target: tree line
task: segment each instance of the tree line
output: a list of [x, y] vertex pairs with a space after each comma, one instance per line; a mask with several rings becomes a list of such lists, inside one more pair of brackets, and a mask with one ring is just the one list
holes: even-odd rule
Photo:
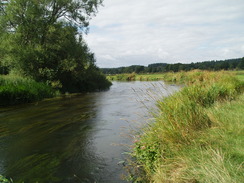
[[243, 70], [244, 68], [244, 56], [243, 58], [229, 59], [225, 60], [213, 61], [208, 61], [193, 63], [188, 64], [178, 63], [171, 64], [163, 63], [157, 63], [149, 64], [148, 66], [134, 65], [126, 67], [112, 68], [103, 68], [101, 69], [104, 74], [112, 74], [133, 73], [148, 73], [169, 72], [188, 71], [196, 69], [213, 71], [224, 70], [234, 70], [238, 69]]
[[0, 2], [0, 74], [15, 74], [30, 78], [40, 82], [44, 82], [57, 88], [64, 92], [77, 92], [94, 90], [108, 88], [110, 84], [95, 63], [95, 58], [93, 53], [91, 52], [83, 38], [83, 34], [87, 32], [89, 24], [89, 20], [97, 13], [98, 7], [102, 4], [102, 0], [37, 0], [5, 0]]

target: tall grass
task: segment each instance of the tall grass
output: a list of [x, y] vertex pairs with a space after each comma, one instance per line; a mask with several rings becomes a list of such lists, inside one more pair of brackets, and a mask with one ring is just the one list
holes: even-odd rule
[[[240, 142], [235, 141], [238, 139], [244, 139], [244, 133], [236, 135], [232, 134], [235, 128], [243, 129], [243, 119], [240, 113], [243, 113], [244, 106], [239, 103], [237, 105], [235, 100], [239, 97], [243, 90], [243, 83], [231, 75], [221, 72], [190, 71], [192, 72], [181, 72], [176, 74], [170, 73], [164, 77], [169, 81], [173, 81], [186, 84], [186, 86], [181, 91], [157, 102], [159, 112], [155, 114], [155, 123], [151, 124], [141, 132], [140, 137], [136, 142], [133, 147], [132, 157], [136, 158], [136, 162], [127, 168], [132, 172], [131, 180], [138, 182], [227, 182], [242, 182], [241, 173], [243, 169], [244, 151], [240, 153]], [[237, 116], [233, 117], [228, 123], [225, 122], [226, 118], [219, 120], [219, 105], [227, 109], [220, 113], [232, 115], [234, 111], [229, 112], [227, 105], [233, 106], [236, 105], [242, 110], [237, 110]], [[229, 151], [232, 144], [237, 150]], [[222, 139], [226, 139], [224, 143]]]
[[44, 83], [39, 83], [31, 79], [17, 76], [7, 75], [9, 76], [0, 76], [0, 106], [11, 105], [15, 104], [26, 103], [41, 100], [41, 99], [51, 97], [55, 95], [55, 91], [49, 86]]

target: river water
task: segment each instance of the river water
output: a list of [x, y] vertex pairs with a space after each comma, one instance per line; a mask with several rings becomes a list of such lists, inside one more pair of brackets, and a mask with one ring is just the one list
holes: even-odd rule
[[90, 182], [93, 183], [121, 183], [126, 181], [121, 178], [125, 173], [123, 169], [124, 153], [129, 151], [128, 145], [130, 145], [133, 132], [148, 122], [151, 117], [149, 112], [153, 107], [158, 97], [165, 96], [179, 89], [179, 86], [167, 85], [161, 82], [138, 82], [114, 82], [110, 90], [102, 92], [74, 95], [70, 95], [31, 104], [20, 105], [7, 108], [0, 108], [0, 174], [10, 177], [14, 180], [14, 183], [22, 182], [29, 183], [39, 182], [40, 183], [82, 183]]

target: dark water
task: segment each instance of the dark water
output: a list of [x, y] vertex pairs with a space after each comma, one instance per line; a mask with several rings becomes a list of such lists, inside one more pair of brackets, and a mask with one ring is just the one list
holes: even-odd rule
[[160, 82], [115, 82], [109, 91], [86, 94], [68, 96], [44, 101], [37, 103], [18, 106], [0, 109], [0, 174], [13, 178], [15, 183], [21, 182], [30, 183], [38, 182], [43, 183], [49, 182], [52, 183], [79, 183], [83, 182], [116, 183], [124, 182], [120, 175], [124, 173], [123, 166], [119, 162], [123, 161], [125, 157], [124, 153], [129, 151], [128, 147], [122, 144], [130, 144], [132, 131], [138, 128], [141, 124], [145, 124], [147, 120], [150, 116], [147, 108], [151, 108], [155, 102], [152, 98], [168, 94], [180, 88], [172, 85], [166, 85]]

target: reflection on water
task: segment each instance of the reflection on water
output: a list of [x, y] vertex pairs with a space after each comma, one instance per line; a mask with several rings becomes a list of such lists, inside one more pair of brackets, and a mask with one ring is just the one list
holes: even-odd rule
[[101, 92], [68, 96], [55, 99], [48, 100], [34, 104], [22, 105], [9, 108], [0, 109], [0, 174], [13, 178], [15, 183], [24, 181], [25, 183], [34, 182], [38, 182], [42, 183], [49, 182], [68, 182], [72, 183], [79, 182], [99, 182], [114, 183], [125, 182], [120, 178], [123, 171], [123, 167], [117, 163], [123, 159], [123, 152], [128, 151], [127, 147], [118, 144], [129, 144], [131, 141], [120, 134], [129, 134], [131, 129], [139, 124], [143, 124], [149, 116], [147, 108], [151, 108], [154, 102], [151, 98], [169, 94], [180, 87], [175, 86], [165, 85], [159, 82], [114, 82], [110, 90], [105, 92]]

